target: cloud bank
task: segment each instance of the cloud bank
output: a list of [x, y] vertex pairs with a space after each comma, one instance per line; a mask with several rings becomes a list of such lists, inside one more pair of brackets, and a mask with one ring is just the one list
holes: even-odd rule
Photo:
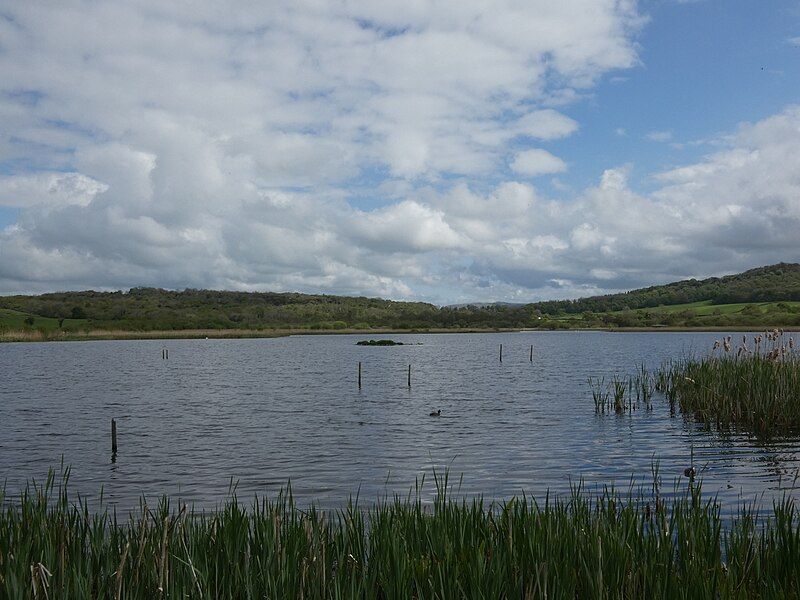
[[637, 65], [636, 36], [644, 22], [633, 0], [594, 0], [507, 2], [304, 2], [225, 5], [221, 3], [95, 2], [68, 0], [54, 4], [10, 1], [0, 15], [0, 205], [20, 211], [17, 221], [0, 232], [0, 293], [82, 288], [125, 288], [135, 285], [314, 291], [425, 299], [442, 302], [574, 296], [797, 257], [800, 184], [800, 109], [795, 107], [723, 137], [720, 150], [698, 162], [653, 175], [657, 190], [645, 196], [630, 189], [626, 168], [609, 168], [597, 184], [564, 201], [545, 197], [536, 187], [537, 177], [568, 172], [569, 160], [541, 147], [579, 131], [579, 124], [566, 114], [571, 101], [590, 90], [607, 73]]

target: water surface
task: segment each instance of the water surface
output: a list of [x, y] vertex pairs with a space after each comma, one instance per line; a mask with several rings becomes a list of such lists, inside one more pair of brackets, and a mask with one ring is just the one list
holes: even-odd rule
[[[665, 402], [656, 396], [653, 410], [621, 415], [596, 415], [586, 378], [634, 372], [639, 362], [654, 367], [666, 359], [708, 349], [718, 335], [707, 333], [526, 332], [495, 334], [392, 335], [407, 346], [363, 347], [354, 344], [365, 336], [335, 335], [242, 340], [165, 340], [0, 344], [0, 478], [13, 493], [30, 477], [40, 478], [63, 461], [72, 466], [72, 489], [94, 498], [102, 486], [106, 499], [123, 509], [136, 505], [140, 495], [174, 494], [199, 506], [212, 507], [226, 497], [233, 478], [240, 498], [274, 492], [291, 480], [296, 499], [329, 507], [341, 506], [353, 492], [369, 502], [388, 492], [407, 492], [417, 476], [445, 466], [463, 477], [462, 492], [497, 499], [525, 493], [563, 492], [581, 478], [589, 486], [608, 484], [626, 487], [632, 475], [646, 482], [655, 457], [666, 482], [680, 477], [693, 458], [707, 490], [734, 504], [742, 498], [764, 502], [793, 490], [800, 449], [798, 438], [785, 438], [765, 444], [746, 435], [709, 432], [669, 412]], [[118, 422], [119, 452], [114, 463], [110, 451], [110, 419]], [[363, 362], [362, 389], [357, 388], [357, 362]], [[412, 364], [412, 387], [407, 386], [407, 365]], [[433, 419], [429, 413], [440, 408], [443, 416]], [[162, 360], [162, 348], [169, 349], [169, 360]], [[529, 362], [529, 346], [534, 345], [534, 360]]]

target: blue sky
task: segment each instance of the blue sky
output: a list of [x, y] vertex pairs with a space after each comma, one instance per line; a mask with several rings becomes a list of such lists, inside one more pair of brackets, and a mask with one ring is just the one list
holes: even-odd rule
[[[553, 151], [571, 157], [570, 179], [578, 189], [591, 185], [608, 166], [632, 162], [635, 175], [632, 179], [637, 188], [650, 189], [647, 175], [698, 159], [710, 151], [709, 144], [703, 142], [733, 131], [740, 122], [755, 121], [779, 112], [786, 106], [797, 102], [800, 88], [800, 48], [788, 42], [800, 29], [800, 8], [796, 2], [703, 0], [684, 3], [660, 0], [641, 4], [649, 19], [639, 38], [639, 66], [605, 78], [588, 99], [577, 103], [567, 113], [582, 124], [579, 134], [553, 144]], [[679, 148], [645, 139], [651, 132], [670, 132], [673, 142], [684, 144]], [[619, 128], [625, 129], [625, 136], [614, 133]]]
[[374, 295], [439, 303], [572, 297], [736, 271], [772, 262], [800, 260], [797, 227], [800, 213], [800, 3], [784, 1], [533, 0], [520, 6], [507, 1], [419, 3], [401, 8], [391, 2], [233, 4], [228, 11], [201, 1], [190, 10], [149, 0], [97, 4], [70, 0], [50, 8], [11, 0], [0, 13], [0, 294], [89, 288], [120, 289], [141, 285], [283, 290]]

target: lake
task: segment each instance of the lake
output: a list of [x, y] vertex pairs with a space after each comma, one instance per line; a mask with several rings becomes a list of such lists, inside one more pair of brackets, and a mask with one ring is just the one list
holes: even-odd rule
[[[355, 492], [366, 503], [392, 492], [407, 493], [417, 477], [448, 466], [456, 478], [463, 474], [461, 492], [498, 499], [524, 493], [565, 492], [581, 478], [589, 488], [610, 483], [626, 489], [631, 477], [648, 484], [654, 458], [668, 489], [694, 458], [705, 488], [733, 507], [741, 498], [766, 503], [794, 488], [800, 455], [800, 439], [784, 438], [765, 444], [743, 433], [714, 433], [669, 412], [666, 402], [656, 393], [653, 411], [638, 410], [631, 414], [596, 415], [587, 377], [633, 373], [641, 362], [650, 367], [693, 351], [706, 352], [721, 334], [691, 333], [524, 332], [489, 334], [385, 335], [408, 345], [389, 347], [357, 347], [362, 335], [298, 336], [272, 339], [107, 341], [0, 344], [0, 475], [11, 495], [30, 478], [44, 479], [49, 467], [70, 464], [72, 489], [91, 499], [103, 488], [105, 498], [120, 510], [136, 506], [141, 495], [173, 494], [199, 507], [211, 508], [226, 497], [233, 479], [240, 499], [275, 492], [290, 480], [297, 501], [338, 508]], [[113, 462], [110, 449], [110, 419], [118, 420], [119, 453]], [[363, 388], [357, 388], [357, 362], [362, 362]], [[412, 364], [412, 388], [407, 387], [407, 365]], [[441, 408], [441, 417], [428, 416]]]

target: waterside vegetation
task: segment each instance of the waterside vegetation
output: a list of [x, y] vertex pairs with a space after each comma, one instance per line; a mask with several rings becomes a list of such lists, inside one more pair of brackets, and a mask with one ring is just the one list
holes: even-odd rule
[[702, 358], [692, 358], [672, 362], [661, 367], [656, 373], [657, 388], [664, 393], [671, 405], [677, 404], [683, 414], [691, 415], [698, 421], [721, 428], [743, 427], [760, 434], [783, 433], [800, 431], [800, 354], [796, 351], [795, 340], [781, 331], [776, 330], [749, 337], [745, 335], [737, 346], [730, 335], [715, 343], [712, 354]]
[[674, 413], [678, 408], [683, 415], [707, 426], [721, 429], [740, 428], [762, 436], [800, 432], [800, 353], [794, 338], [781, 330], [776, 329], [749, 336], [745, 334], [738, 343], [730, 336], [717, 340], [708, 354], [669, 361], [652, 372], [642, 366], [635, 375], [624, 377], [615, 374], [608, 383], [604, 378], [590, 378], [589, 383], [597, 413], [622, 412], [651, 408], [654, 391], [661, 393]]
[[355, 500], [335, 513], [295, 506], [290, 487], [273, 499], [255, 499], [243, 506], [234, 495], [214, 512], [199, 513], [166, 497], [150, 507], [143, 499], [139, 510], [123, 519], [110, 512], [91, 510], [86, 502], [69, 498], [67, 478], [58, 482], [52, 474], [43, 486], [30, 485], [16, 498], [0, 502], [0, 587], [7, 598], [467, 598], [574, 598], [578, 597], [739, 598], [796, 597], [800, 594], [800, 518], [792, 500], [786, 498], [764, 514], [743, 504], [731, 517], [690, 478], [668, 494], [662, 494], [656, 469], [653, 486], [621, 493], [608, 489], [591, 493], [577, 484], [567, 497], [536, 500], [524, 496], [499, 503], [457, 497], [446, 475], [436, 477], [437, 492], [432, 505], [419, 499], [423, 482], [408, 497], [387, 499], [364, 509]]

